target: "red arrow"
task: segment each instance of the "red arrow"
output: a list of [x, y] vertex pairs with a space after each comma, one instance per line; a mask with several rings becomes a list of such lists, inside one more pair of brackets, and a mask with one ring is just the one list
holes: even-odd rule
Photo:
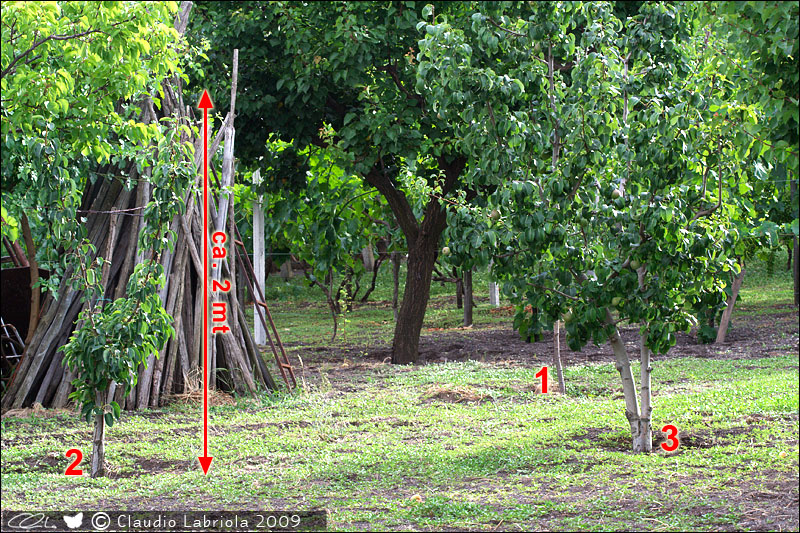
[[206, 476], [213, 458], [208, 455], [208, 354], [209, 350], [208, 337], [208, 267], [207, 263], [208, 251], [208, 186], [209, 182], [208, 175], [208, 110], [213, 107], [208, 91], [204, 90], [197, 108], [203, 109], [203, 174], [204, 178], [203, 187], [203, 300], [203, 344], [204, 348], [203, 363], [204, 372], [203, 389], [204, 394], [203, 401], [203, 456], [197, 458]]

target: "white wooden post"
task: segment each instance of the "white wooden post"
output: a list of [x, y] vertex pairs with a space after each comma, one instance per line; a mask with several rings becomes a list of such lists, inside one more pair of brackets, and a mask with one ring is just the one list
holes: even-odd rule
[[[489, 281], [489, 291], [490, 305], [496, 307], [500, 307], [499, 290], [499, 285], [495, 282]], [[491, 271], [492, 262], [490, 261], [489, 267], [489, 271]]]
[[489, 290], [490, 304], [495, 307], [499, 307], [500, 303], [499, 294], [499, 285], [494, 282], [489, 282]]
[[[253, 210], [253, 240], [255, 284], [259, 286], [264, 290], [266, 274], [265, 240], [264, 235], [264, 223], [263, 198], [259, 194], [258, 201], [254, 203]], [[254, 325], [254, 339], [256, 344], [266, 345], [267, 341], [266, 336], [266, 332], [261, 322], [258, 318], [258, 313], [257, 304], [254, 303], [253, 309]], [[261, 181], [260, 169], [257, 169], [252, 176], [253, 185], [258, 185]], [[258, 299], [257, 292], [253, 296], [255, 301]]]

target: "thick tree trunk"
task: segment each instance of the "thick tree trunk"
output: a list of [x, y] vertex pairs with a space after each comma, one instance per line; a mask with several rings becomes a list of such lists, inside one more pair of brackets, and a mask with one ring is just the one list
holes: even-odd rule
[[[386, 174], [380, 159], [365, 177], [366, 182], [378, 189], [389, 205], [397, 222], [404, 234], [409, 251], [407, 277], [402, 306], [398, 315], [393, 342], [392, 360], [393, 364], [404, 364], [415, 363], [418, 359], [419, 338], [430, 292], [430, 285], [440, 237], [446, 226], [446, 213], [438, 198], [432, 198], [427, 204], [421, 222], [416, 219], [413, 209], [402, 191], [397, 188], [392, 177]], [[440, 193], [446, 195], [453, 189], [466, 164], [466, 160], [459, 157], [449, 162], [444, 156], [440, 156], [437, 160], [439, 168], [444, 171], [445, 176]]]
[[418, 361], [419, 338], [430, 293], [430, 286], [438, 241], [439, 233], [435, 238], [431, 235], [426, 238], [420, 238], [409, 249], [406, 281], [402, 305], [400, 309], [394, 335], [392, 359], [392, 364], [412, 364]]
[[721, 317], [719, 326], [715, 343], [720, 344], [725, 342], [727, 332], [738, 295], [740, 289], [745, 275], [745, 268], [744, 263], [740, 261], [741, 272], [734, 279], [731, 289], [731, 294], [727, 301], [727, 305]]

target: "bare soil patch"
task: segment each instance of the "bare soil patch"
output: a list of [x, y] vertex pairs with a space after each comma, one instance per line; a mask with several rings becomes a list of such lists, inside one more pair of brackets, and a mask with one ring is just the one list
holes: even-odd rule
[[[479, 325], [469, 328], [423, 330], [419, 346], [419, 364], [437, 364], [449, 362], [474, 360], [501, 366], [535, 367], [550, 363], [553, 356], [553, 332], [544, 332], [539, 342], [526, 342], [512, 327], [511, 320], [504, 325]], [[655, 356], [655, 360], [685, 357], [720, 359], [736, 359], [767, 357], [800, 351], [800, 338], [797, 327], [798, 313], [793, 306], [777, 306], [774, 313], [760, 315], [734, 314], [733, 324], [723, 344], [701, 344], [694, 334], [678, 333], [676, 345], [667, 353]], [[323, 365], [333, 365], [325, 370], [333, 374], [359, 372], [391, 362], [391, 343], [382, 340], [363, 345], [296, 347], [305, 364], [305, 370], [315, 372]], [[597, 346], [588, 343], [580, 352], [570, 350], [566, 343], [566, 335], [562, 327], [560, 341], [563, 364], [610, 363], [615, 360], [608, 344]], [[636, 326], [621, 327], [620, 333], [632, 360], [638, 359], [639, 334]], [[331, 380], [336, 388], [338, 383], [343, 384], [341, 380]]]

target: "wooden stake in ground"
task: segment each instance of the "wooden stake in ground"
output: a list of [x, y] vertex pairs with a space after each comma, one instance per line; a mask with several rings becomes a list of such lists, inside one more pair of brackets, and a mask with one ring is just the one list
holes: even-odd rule
[[553, 340], [554, 344], [554, 348], [553, 363], [556, 368], [559, 390], [562, 394], [566, 394], [566, 390], [561, 359], [560, 352], [560, 321], [556, 320], [553, 327], [553, 332], [554, 336]]

